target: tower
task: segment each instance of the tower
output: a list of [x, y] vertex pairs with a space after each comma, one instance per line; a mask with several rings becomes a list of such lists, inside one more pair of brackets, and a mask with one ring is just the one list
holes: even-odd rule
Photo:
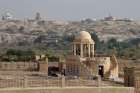
[[39, 12], [37, 12], [35, 18], [36, 21], [40, 21], [41, 20], [41, 16]]

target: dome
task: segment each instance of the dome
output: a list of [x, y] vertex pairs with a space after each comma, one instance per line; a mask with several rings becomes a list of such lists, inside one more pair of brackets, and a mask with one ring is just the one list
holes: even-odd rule
[[87, 39], [91, 39], [91, 35], [87, 32], [85, 31], [81, 31], [79, 34], [78, 38]]
[[91, 37], [90, 33], [86, 31], [80, 31], [82, 32], [78, 33], [77, 37], [76, 35], [75, 38], [74, 42], [89, 43], [93, 43], [94, 42]]

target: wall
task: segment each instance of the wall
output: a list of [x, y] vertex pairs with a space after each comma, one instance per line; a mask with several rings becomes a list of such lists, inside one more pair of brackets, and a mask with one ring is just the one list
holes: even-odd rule
[[99, 70], [98, 65], [104, 66], [104, 77], [110, 77], [110, 73], [111, 75], [110, 71], [111, 73], [110, 68], [112, 63], [111, 62], [110, 57], [104, 57], [100, 56], [102, 57], [95, 57], [97, 64], [96, 63], [97, 67], [96, 70], [97, 68], [97, 72]]
[[48, 73], [48, 63], [46, 62], [40, 62], [39, 65], [39, 72], [43, 72]]
[[124, 70], [124, 85], [127, 86], [135, 87], [135, 91], [136, 89], [135, 93], [140, 93], [140, 68], [132, 67], [125, 67]]
[[38, 69], [38, 63], [36, 62], [0, 62], [0, 71], [37, 71]]
[[96, 87], [92, 87], [88, 88], [90, 87], [86, 88], [88, 87], [70, 88], [71, 87], [67, 88], [35, 88], [21, 89], [0, 89], [0, 93], [134, 93], [134, 88], [131, 88], [125, 87], [126, 88], [122, 87], [98, 87], [100, 88]]

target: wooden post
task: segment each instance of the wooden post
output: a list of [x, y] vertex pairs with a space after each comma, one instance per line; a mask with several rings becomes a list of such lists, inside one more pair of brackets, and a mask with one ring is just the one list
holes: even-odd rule
[[24, 76], [24, 86], [22, 87], [27, 88], [28, 86], [28, 80], [27, 76]]
[[65, 87], [65, 77], [66, 76], [62, 75], [61, 80], [61, 87]]
[[83, 57], [84, 56], [83, 51], [83, 44], [80, 45], [80, 51], [81, 49], [80, 54], [80, 56]]
[[97, 87], [100, 87], [101, 85], [101, 77], [102, 76], [98, 75], [97, 80]]

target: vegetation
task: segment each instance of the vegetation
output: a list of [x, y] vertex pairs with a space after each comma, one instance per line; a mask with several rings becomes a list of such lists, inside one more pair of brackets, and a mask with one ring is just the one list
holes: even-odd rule
[[[128, 40], [130, 41], [126, 41], [120, 42], [113, 38], [111, 39], [110, 40], [106, 42], [100, 42], [99, 40], [96, 46], [96, 47], [100, 48], [96, 51], [99, 52], [104, 52], [108, 54], [112, 54], [115, 53], [118, 57], [122, 58], [131, 59], [139, 59], [140, 57], [140, 40], [139, 38]], [[105, 47], [100, 47], [100, 46], [104, 46]]]
[[100, 51], [101, 47], [101, 45], [102, 41], [101, 43], [96, 33], [91, 33], [91, 36], [93, 40], [94, 40], [96, 44], [95, 45], [95, 49], [96, 51]]
[[34, 59], [35, 53], [33, 51], [29, 50], [23, 50], [25, 51], [21, 50], [9, 49], [8, 49], [6, 53], [4, 53], [6, 54], [1, 57], [2, 62], [3, 61], [29, 61]]
[[[55, 56], [59, 56], [64, 57], [69, 54], [71, 47], [70, 48], [72, 40], [73, 42], [74, 36], [75, 35], [64, 35], [58, 42], [54, 43], [43, 43], [40, 41], [44, 40], [45, 36], [41, 36], [38, 38], [36, 40], [35, 44], [29, 43], [28, 45], [26, 42], [21, 44], [21, 43], [15, 46], [11, 47], [4, 48], [2, 51], [6, 51], [1, 54], [1, 60], [4, 61], [27, 61], [34, 60], [35, 54], [44, 54], [48, 56], [49, 57]], [[128, 59], [139, 59], [140, 57], [140, 38], [131, 39], [129, 40], [120, 42], [118, 41], [114, 38], [109, 39], [107, 42], [101, 41], [98, 37], [96, 33], [91, 33], [91, 36], [92, 38], [95, 42], [95, 48], [96, 52], [101, 52], [107, 54], [113, 54], [113, 53], [117, 55], [118, 57]]]

